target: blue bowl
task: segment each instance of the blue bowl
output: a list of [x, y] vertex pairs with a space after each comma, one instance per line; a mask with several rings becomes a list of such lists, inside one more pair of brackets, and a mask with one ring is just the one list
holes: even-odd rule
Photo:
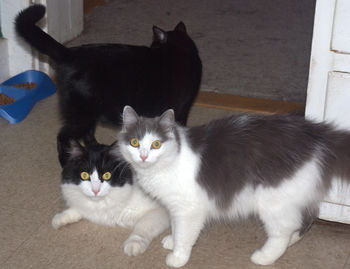
[[[0, 93], [6, 94], [6, 95], [15, 99], [16, 101], [12, 103], [5, 105], [0, 105], [0, 115], [7, 120], [12, 124], [22, 121], [26, 117], [33, 107], [35, 103], [45, 98], [50, 96], [56, 92], [56, 86], [48, 76], [44, 73], [39, 71], [33, 70], [28, 70], [13, 77], [0, 84]], [[26, 89], [15, 87], [12, 85], [23, 83], [28, 83], [31, 82], [36, 83], [36, 87], [32, 89]]]

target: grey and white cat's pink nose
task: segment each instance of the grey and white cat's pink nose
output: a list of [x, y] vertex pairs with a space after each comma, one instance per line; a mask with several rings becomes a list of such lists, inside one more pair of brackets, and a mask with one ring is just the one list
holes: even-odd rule
[[100, 190], [98, 189], [92, 189], [93, 192], [95, 196], [97, 196]]
[[140, 154], [140, 157], [143, 162], [145, 162], [145, 161], [148, 157], [148, 155], [144, 155]]
[[148, 152], [149, 154], [148, 150], [142, 147], [139, 152], [141, 160], [144, 162], [145, 162], [148, 157]]

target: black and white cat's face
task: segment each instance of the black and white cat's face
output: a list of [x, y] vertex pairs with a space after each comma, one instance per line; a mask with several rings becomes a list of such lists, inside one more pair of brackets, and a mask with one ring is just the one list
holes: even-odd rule
[[[69, 149], [66, 149], [69, 154], [68, 160], [67, 160], [62, 172], [62, 184], [71, 184], [78, 185], [82, 193], [88, 197], [95, 199], [102, 198], [109, 194], [112, 187], [121, 187], [125, 184], [132, 183], [132, 176], [130, 170], [123, 161], [119, 161], [115, 154], [115, 145], [109, 146], [99, 144], [86, 147], [81, 146], [77, 141], [71, 141]], [[113, 154], [111, 151], [113, 146]]]
[[120, 134], [120, 144], [119, 142], [120, 149], [127, 161], [137, 165], [139, 167], [148, 167], [158, 162], [171, 156], [173, 152], [178, 150], [179, 145], [176, 130], [174, 129], [175, 123], [174, 114], [174, 110], [168, 110], [159, 117], [151, 119], [147, 118], [139, 117], [135, 111], [129, 106], [125, 106], [123, 114], [123, 126], [122, 131]]

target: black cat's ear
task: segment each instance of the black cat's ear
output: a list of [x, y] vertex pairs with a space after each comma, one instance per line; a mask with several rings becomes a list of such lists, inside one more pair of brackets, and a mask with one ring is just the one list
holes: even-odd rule
[[159, 118], [159, 123], [165, 130], [170, 131], [174, 128], [175, 124], [175, 114], [173, 109], [167, 109]]
[[180, 32], [187, 33], [186, 27], [184, 23], [181, 21], [176, 25], [177, 26], [173, 29], [176, 31]]
[[68, 155], [69, 155], [69, 159], [76, 159], [80, 158], [83, 154], [84, 152], [84, 148], [78, 141], [71, 139], [69, 142], [69, 147], [67, 151]]
[[130, 106], [125, 106], [123, 110], [123, 114], [122, 116], [123, 120], [123, 124], [122, 131], [126, 131], [128, 128], [129, 127], [137, 123], [139, 118], [135, 110]]
[[156, 26], [153, 26], [153, 40], [157, 42], [157, 41], [161, 43], [165, 43], [167, 40], [167, 33], [163, 30]]

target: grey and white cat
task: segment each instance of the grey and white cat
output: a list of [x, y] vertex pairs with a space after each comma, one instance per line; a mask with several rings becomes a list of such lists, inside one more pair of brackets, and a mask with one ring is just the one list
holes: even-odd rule
[[56, 229], [64, 225], [76, 222], [84, 218], [94, 223], [111, 226], [117, 225], [133, 229], [132, 233], [124, 243], [124, 252], [132, 257], [141, 254], [145, 251], [152, 240], [166, 230], [170, 225], [169, 216], [165, 209], [147, 195], [135, 184], [133, 184], [133, 177], [130, 169], [120, 156], [115, 145], [109, 146], [98, 144], [91, 145], [84, 147], [75, 141], [71, 141], [70, 146], [67, 150], [68, 154], [62, 172], [62, 183], [61, 188], [63, 196], [68, 208], [54, 217], [52, 221], [52, 226]]
[[327, 193], [334, 180], [343, 180], [350, 183], [350, 132], [337, 130], [330, 125], [314, 123], [298, 116], [286, 115], [259, 115], [241, 114], [213, 121], [205, 125], [188, 128], [177, 125], [174, 120], [174, 112], [170, 109], [157, 118], [145, 118], [140, 116], [129, 106], [125, 106], [123, 114], [123, 126], [118, 142], [120, 151], [136, 172], [138, 183], [147, 193], [156, 198], [168, 209], [171, 220], [172, 234], [165, 237], [162, 242], [164, 248], [173, 249], [166, 259], [167, 266], [181, 267], [189, 260], [192, 248], [206, 221], [220, 219], [229, 220], [246, 218], [252, 214], [260, 218], [267, 234], [267, 240], [263, 246], [252, 254], [251, 261], [256, 264], [265, 265], [271, 264], [284, 254], [287, 248], [300, 240], [318, 215], [319, 205]]

